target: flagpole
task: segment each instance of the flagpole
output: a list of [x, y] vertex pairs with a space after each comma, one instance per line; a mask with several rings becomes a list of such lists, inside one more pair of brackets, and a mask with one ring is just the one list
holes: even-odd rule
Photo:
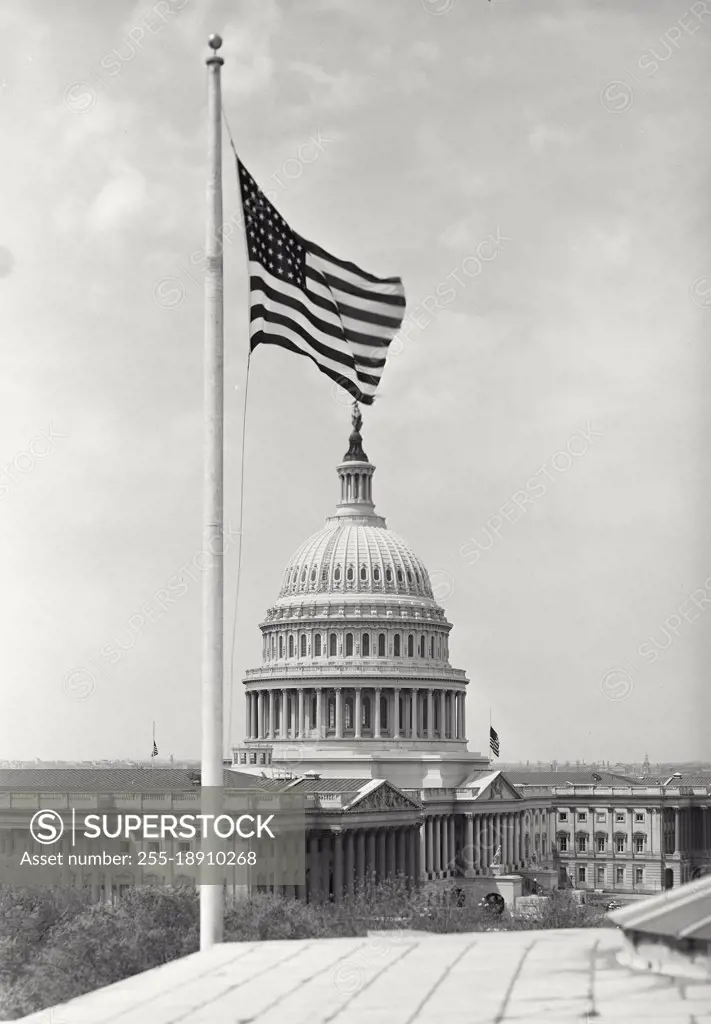
[[[207, 207], [206, 234], [204, 386], [205, 414], [205, 449], [203, 547], [211, 555], [203, 576], [202, 699], [202, 760], [201, 783], [203, 798], [208, 797], [204, 789], [210, 786], [210, 810], [217, 814], [223, 781], [223, 491], [224, 380], [223, 290], [223, 262], [220, 230], [222, 223], [221, 110], [220, 71], [224, 61], [216, 53], [223, 43], [219, 35], [211, 35], [208, 41], [213, 53], [206, 58], [208, 85], [208, 170], [206, 191]], [[223, 940], [223, 886], [214, 884], [200, 886], [200, 947], [204, 950]], [[202, 814], [208, 809], [201, 806]]]

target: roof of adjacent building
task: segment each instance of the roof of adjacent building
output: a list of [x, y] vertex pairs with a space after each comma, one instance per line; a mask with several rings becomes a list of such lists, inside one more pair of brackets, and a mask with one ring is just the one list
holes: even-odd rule
[[[707, 1020], [708, 985], [686, 979], [682, 982], [633, 974], [615, 962], [624, 940], [618, 929], [591, 929], [426, 935], [392, 931], [360, 938], [333, 938], [220, 944], [82, 996], [58, 1008], [55, 1019], [106, 1024], [117, 1020], [191, 1024], [248, 1020], [256, 1024], [292, 1022], [351, 1024], [388, 1021], [392, 1024], [492, 1024], [549, 1024], [553, 1022], [616, 1021], [632, 1024], [659, 1022], [686, 1024]], [[53, 1011], [44, 1010], [25, 1019], [26, 1024], [42, 1024]]]
[[[177, 790], [194, 790], [200, 783], [200, 771], [184, 768], [148, 768], [68, 768], [0, 769], [0, 790], [18, 792], [66, 793], [71, 792], [106, 793], [134, 791], [141, 792], [159, 792]], [[231, 789], [265, 789], [264, 780], [258, 777], [229, 770], [224, 771], [224, 787]]]
[[698, 881], [691, 882], [658, 895], [615, 911], [609, 916], [625, 932], [641, 933], [659, 938], [692, 939], [711, 942], [711, 877], [705, 877]]
[[514, 770], [505, 770], [505, 777], [516, 786], [522, 786], [531, 785], [536, 786], [563, 787], [568, 784], [579, 785], [624, 786], [624, 787], [649, 785], [653, 784], [646, 780], [601, 770], [595, 773], [591, 770], [565, 769], [558, 771]]

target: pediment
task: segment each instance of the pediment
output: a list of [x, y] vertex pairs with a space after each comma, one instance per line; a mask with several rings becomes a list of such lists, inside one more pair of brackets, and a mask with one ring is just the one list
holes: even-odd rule
[[349, 806], [347, 810], [360, 812], [390, 810], [402, 810], [417, 811], [421, 810], [420, 803], [407, 796], [390, 783], [383, 780], [380, 784], [366, 792], [358, 795]]

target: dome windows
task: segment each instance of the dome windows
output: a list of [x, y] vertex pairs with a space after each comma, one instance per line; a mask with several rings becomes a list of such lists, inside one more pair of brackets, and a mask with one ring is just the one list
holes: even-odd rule
[[346, 572], [346, 582], [353, 582], [354, 578], [354, 570], [352, 566], [349, 566]]
[[404, 581], [403, 573], [401, 569], [397, 569], [397, 582], [401, 585]]
[[291, 633], [288, 638], [288, 655], [290, 658], [294, 656], [294, 637]]
[[410, 658], [414, 657], [414, 636], [411, 634], [409, 634], [407, 644], [407, 657]]
[[378, 657], [384, 657], [386, 652], [386, 638], [384, 633], [380, 633], [378, 636]]
[[337, 566], [334, 571], [334, 580], [336, 583], [340, 582], [341, 578], [341, 571], [340, 566]]
[[362, 636], [361, 647], [361, 654], [364, 658], [370, 656], [370, 637], [368, 633], [364, 633]]
[[423, 634], [420, 638], [419, 647], [419, 654], [420, 658], [425, 659], [425, 637]]
[[396, 633], [394, 637], [394, 657], [401, 657], [401, 638], [399, 633]]
[[345, 656], [353, 656], [353, 633], [347, 633], [345, 639]]
[[320, 657], [322, 652], [322, 639], [320, 633], [316, 633], [314, 637], [313, 652], [315, 657]]
[[392, 570], [389, 566], [386, 570], [385, 574], [386, 582], [390, 585], [393, 581], [393, 574]]
[[412, 572], [408, 568], [407, 573], [407, 580], [408, 584], [412, 584], [413, 580]]
[[380, 582], [380, 568], [376, 565], [373, 570], [373, 578], [375, 582]]
[[430, 659], [434, 660], [435, 654], [435, 644], [434, 637], [430, 637]]
[[315, 568], [313, 568], [310, 575], [310, 579], [312, 583], [316, 581], [317, 576], [317, 572]]
[[329, 639], [329, 657], [335, 657], [337, 654], [337, 636], [335, 633], [331, 633]]
[[300, 657], [306, 657], [307, 651], [307, 639], [305, 634], [302, 634], [300, 638]]
[[365, 566], [366, 565], [362, 565], [360, 571], [360, 580], [364, 582], [367, 580], [367, 570]]
[[301, 581], [303, 584], [306, 580], [306, 570], [305, 567], [302, 571], [301, 576]]
[[283, 658], [284, 654], [284, 639], [282, 635], [279, 635], [278, 646], [279, 658]]

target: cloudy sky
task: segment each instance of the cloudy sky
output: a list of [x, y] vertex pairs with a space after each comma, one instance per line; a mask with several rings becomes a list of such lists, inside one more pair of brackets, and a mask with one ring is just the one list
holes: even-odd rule
[[[0, 7], [0, 193], [3, 199], [0, 227], [0, 582], [2, 622], [0, 758], [148, 757], [155, 719], [160, 755], [199, 756], [200, 570], [202, 477], [202, 266], [205, 160], [205, 38], [215, 30], [223, 35], [225, 109], [242, 158], [295, 229], [377, 274], [404, 277], [409, 317], [389, 360], [376, 406], [365, 411], [364, 446], [376, 465], [376, 508], [425, 561], [452, 622], [451, 659], [470, 675], [468, 732], [472, 749], [486, 750], [490, 708], [505, 759], [700, 759], [708, 751], [711, 565], [707, 510], [711, 489], [708, 451], [711, 303], [708, 98], [711, 81], [711, 3], [662, 0], [174, 0], [158, 3], [28, 2]], [[251, 362], [246, 442], [243, 570], [233, 667], [230, 656], [237, 558], [234, 536], [227, 554], [227, 669], [235, 679], [233, 739], [243, 732], [242, 672], [261, 661], [259, 621], [276, 594], [288, 555], [331, 514], [339, 493], [334, 468], [347, 446], [350, 415], [342, 398], [308, 361], [262, 346]], [[245, 259], [237, 229], [226, 249], [227, 519], [239, 526], [239, 464], [247, 343]], [[227, 150], [224, 159], [225, 218], [235, 224], [239, 192]]]

